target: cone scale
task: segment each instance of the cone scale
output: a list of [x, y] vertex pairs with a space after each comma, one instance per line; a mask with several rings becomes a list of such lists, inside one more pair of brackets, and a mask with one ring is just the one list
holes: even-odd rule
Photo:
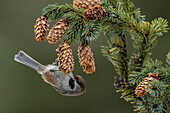
[[84, 11], [84, 15], [83, 15], [86, 21], [87, 20], [102, 20], [103, 18], [106, 14], [106, 10], [102, 7], [99, 5], [97, 6], [91, 7]]
[[103, 3], [99, 0], [74, 0], [73, 3], [73, 7], [77, 9], [81, 9], [82, 8], [87, 9], [91, 7], [98, 6], [96, 5], [100, 5]]
[[42, 16], [40, 17], [36, 20], [36, 24], [34, 26], [34, 32], [36, 41], [37, 41], [41, 42], [45, 40], [46, 34], [46, 33], [48, 30], [47, 26], [48, 27], [50, 25], [46, 24], [48, 23], [48, 20], [46, 16]]
[[136, 95], [139, 96], [143, 96], [147, 95], [147, 90], [149, 87], [147, 86], [152, 86], [148, 83], [152, 81], [152, 80], [156, 80], [156, 82], [159, 78], [159, 74], [155, 73], [149, 73], [149, 77], [145, 77], [144, 80], [145, 81], [140, 82], [140, 84], [136, 87], [135, 92]]
[[84, 71], [88, 74], [90, 74], [94, 72], [95, 72], [95, 64], [93, 56], [93, 54], [90, 47], [88, 46], [90, 45], [81, 44], [78, 49], [78, 54], [80, 65], [82, 66], [83, 70]]
[[51, 44], [57, 43], [56, 42], [61, 40], [61, 39], [64, 35], [69, 27], [68, 24], [68, 19], [63, 19], [59, 21], [54, 25], [54, 26], [49, 32], [48, 36], [47, 37], [48, 42]]
[[58, 57], [59, 67], [60, 65], [60, 70], [66, 74], [72, 72], [74, 69], [74, 61], [71, 48], [69, 44], [66, 42], [62, 42], [64, 43], [60, 44], [56, 51], [60, 52]]

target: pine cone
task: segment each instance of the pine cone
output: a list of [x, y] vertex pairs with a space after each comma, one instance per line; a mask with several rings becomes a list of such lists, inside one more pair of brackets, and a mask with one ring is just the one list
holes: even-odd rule
[[156, 82], [159, 78], [159, 74], [155, 73], [149, 73], [149, 77], [145, 77], [144, 80], [145, 81], [140, 82], [140, 84], [136, 87], [135, 92], [136, 95], [139, 96], [143, 96], [147, 95], [147, 89], [150, 88], [146, 85], [148, 85], [150, 86], [149, 82], [153, 81], [151, 80], [156, 80]]
[[83, 44], [79, 46], [78, 50], [78, 54], [80, 65], [82, 66], [83, 70], [84, 71], [88, 74], [89, 72], [90, 74], [93, 73], [95, 70], [95, 64], [93, 56], [93, 54], [90, 47], [87, 45], [83, 45]]
[[106, 10], [102, 7], [99, 5], [97, 5], [99, 6], [91, 7], [88, 9], [84, 11], [84, 16], [85, 20], [95, 20], [93, 19], [98, 20], [102, 20], [103, 18], [106, 14]]
[[150, 74], [148, 74], [150, 78], [151, 76], [154, 80], [158, 80], [159, 78], [159, 74], [157, 73], [149, 73]]
[[51, 44], [57, 43], [56, 42], [61, 40], [61, 39], [64, 35], [69, 27], [68, 24], [68, 19], [63, 19], [59, 21], [55, 24], [55, 25], [49, 32], [48, 36], [47, 37], [48, 42]]
[[63, 43], [59, 45], [59, 47], [56, 51], [60, 52], [58, 57], [58, 61], [61, 71], [65, 73], [66, 74], [72, 72], [74, 69], [74, 61], [71, 48], [69, 44], [65, 42], [63, 42]]
[[91, 7], [98, 6], [96, 5], [100, 5], [103, 3], [99, 0], [74, 0], [73, 3], [73, 7], [77, 9], [81, 9], [82, 8], [87, 9]]
[[50, 26], [46, 23], [48, 23], [47, 17], [46, 16], [42, 16], [40, 17], [36, 20], [36, 24], [34, 26], [35, 30], [34, 28], [35, 37], [36, 41], [40, 41], [38, 42], [44, 41], [46, 36], [46, 32], [48, 31], [48, 28], [46, 27]]

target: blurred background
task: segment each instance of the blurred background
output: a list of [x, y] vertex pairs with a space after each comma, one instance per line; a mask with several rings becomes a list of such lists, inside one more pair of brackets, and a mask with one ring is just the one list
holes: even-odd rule
[[[67, 112], [74, 113], [133, 113], [133, 109], [131, 105], [120, 98], [120, 93], [116, 93], [114, 88], [113, 81], [114, 75], [117, 75], [114, 69], [112, 64], [108, 61], [107, 57], [103, 57], [99, 47], [102, 45], [106, 45], [106, 39], [103, 35], [95, 42], [91, 43], [92, 50], [94, 54], [96, 65], [96, 72], [91, 75], [88, 75], [82, 71], [82, 69], [79, 65], [77, 55], [77, 49], [78, 45], [74, 44], [72, 48], [74, 53], [75, 63], [75, 69], [74, 74], [78, 74], [82, 76], [86, 79], [87, 83], [87, 90], [85, 94], [81, 96], [75, 97], [68, 97], [62, 96], [55, 91], [50, 85], [44, 82], [38, 73], [31, 69], [25, 66], [18, 63], [13, 60], [14, 56], [19, 50], [23, 50], [31, 56], [43, 64], [47, 64], [51, 63], [56, 59], [57, 55], [55, 51], [59, 43], [51, 45], [46, 42], [36, 42], [34, 38], [33, 26], [37, 18], [43, 14], [41, 10], [49, 4], [54, 4], [56, 1], [60, 4], [66, 4], [64, 3], [72, 4], [72, 0], [0, 0], [0, 67], [0, 113], [69, 113]], [[170, 10], [169, 6], [170, 4], [170, 0], [132, 0], [137, 8], [140, 7], [142, 14], [146, 15], [146, 20], [150, 21], [158, 17], [162, 17], [168, 19], [170, 22]], [[161, 60], [165, 62], [166, 55], [170, 49], [170, 32], [158, 38], [158, 44], [153, 51], [152, 58]], [[133, 49], [129, 43], [130, 52]]]

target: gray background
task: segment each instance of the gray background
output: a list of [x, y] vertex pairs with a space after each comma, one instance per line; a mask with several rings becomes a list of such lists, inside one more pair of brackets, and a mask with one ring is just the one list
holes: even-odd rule
[[[106, 45], [106, 37], [102, 36], [95, 42], [91, 43], [92, 50], [94, 54], [96, 65], [96, 72], [91, 75], [87, 75], [84, 73], [79, 65], [77, 57], [77, 49], [78, 45], [73, 45], [73, 49], [75, 61], [75, 69], [74, 73], [82, 75], [86, 79], [87, 83], [87, 91], [84, 95], [77, 97], [66, 97], [62, 96], [56, 92], [50, 85], [46, 84], [38, 74], [33, 70], [25, 66], [18, 63], [14, 62], [13, 57], [18, 51], [22, 49], [34, 58], [44, 64], [47, 64], [53, 62], [57, 55], [55, 51], [59, 43], [51, 45], [46, 42], [40, 43], [35, 41], [34, 37], [33, 28], [36, 19], [42, 14], [41, 10], [49, 4], [57, 2], [61, 4], [65, 4], [66, 3], [71, 4], [73, 0], [0, 0], [0, 113], [69, 113], [67, 112], [76, 113], [132, 113], [133, 108], [130, 104], [119, 98], [121, 93], [116, 93], [113, 84], [113, 76], [117, 75], [112, 65], [108, 60], [107, 57], [103, 57], [100, 50], [100, 45]], [[142, 14], [147, 15], [146, 19], [150, 21], [160, 16], [169, 20], [170, 22], [170, 10], [169, 6], [170, 4], [170, 0], [133, 0], [136, 6], [141, 8]], [[170, 40], [170, 32], [163, 36], [158, 38], [159, 42], [157, 46], [153, 51], [152, 58], [157, 58], [164, 61], [165, 56], [168, 52], [170, 48], [169, 44]], [[131, 44], [127, 44], [131, 52], [132, 51]]]

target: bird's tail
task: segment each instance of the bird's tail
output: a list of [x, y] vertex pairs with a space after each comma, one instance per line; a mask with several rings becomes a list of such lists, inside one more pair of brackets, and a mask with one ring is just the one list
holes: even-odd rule
[[25, 53], [24, 51], [20, 50], [18, 54], [15, 55], [14, 60], [25, 65], [27, 65], [27, 66], [32, 68], [36, 70], [37, 72], [41, 66], [42, 67], [44, 66], [38, 62]]

